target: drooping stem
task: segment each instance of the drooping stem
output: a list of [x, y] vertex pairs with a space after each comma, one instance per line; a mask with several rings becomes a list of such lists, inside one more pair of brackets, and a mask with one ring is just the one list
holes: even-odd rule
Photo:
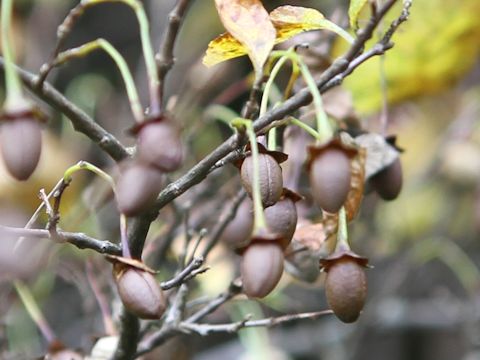
[[[140, 36], [142, 45], [142, 49], [149, 81], [150, 107], [150, 115], [156, 116], [160, 111], [159, 96], [159, 80], [158, 73], [155, 61], [155, 57], [150, 35], [150, 29], [149, 22], [144, 9], [142, 2], [138, 0], [82, 0], [78, 6], [72, 10], [59, 28], [59, 45], [63, 42], [73, 26], [73, 25], [88, 7], [103, 3], [107, 3], [118, 2], [123, 3], [132, 8], [136, 15], [140, 30]], [[44, 79], [46, 75], [40, 76], [40, 80]]]
[[253, 191], [254, 213], [254, 232], [262, 228], [266, 227], [266, 223], [264, 215], [264, 211], [261, 199], [260, 186], [260, 178], [259, 174], [260, 170], [259, 165], [259, 153], [257, 143], [256, 135], [250, 122], [249, 121], [247, 128], [247, 134], [249, 139], [251, 151], [252, 160], [253, 168]]
[[70, 167], [64, 172], [63, 181], [66, 182], [70, 182], [73, 174], [80, 170], [87, 170], [92, 172], [99, 176], [108, 182], [115, 194], [116, 189], [115, 183], [112, 177], [102, 170], [94, 165], [88, 162], [84, 161], [79, 161], [78, 163]]
[[232, 126], [239, 128], [244, 127], [248, 136], [250, 145], [252, 161], [253, 174], [252, 178], [253, 182], [252, 189], [253, 194], [252, 194], [254, 209], [254, 232], [266, 227], [266, 221], [264, 215], [264, 211], [261, 198], [260, 180], [259, 153], [256, 135], [251, 121], [247, 119], [237, 118], [232, 121]]
[[6, 88], [6, 100], [5, 107], [8, 108], [13, 105], [22, 94], [22, 89], [21, 82], [17, 74], [13, 65], [14, 63], [14, 56], [12, 47], [10, 29], [10, 24], [12, 13], [13, 0], [3, 0], [1, 6], [1, 38], [2, 52], [4, 57], [4, 61]]
[[321, 140], [319, 133], [314, 129], [300, 120], [292, 117], [291, 116], [290, 121], [291, 123], [301, 128], [307, 132], [311, 135], [316, 139]]
[[337, 240], [335, 250], [335, 252], [340, 251], [350, 250], [350, 246], [348, 242], [348, 231], [347, 218], [346, 214], [345, 207], [342, 207], [339, 212], [338, 215], [338, 225]]
[[130, 104], [131, 109], [136, 121], [139, 122], [143, 120], [143, 111], [135, 84], [132, 75], [124, 58], [107, 40], [100, 38], [75, 48], [70, 49], [60, 53], [53, 62], [52, 67], [60, 65], [72, 59], [85, 56], [95, 50], [100, 49], [104, 50], [113, 60], [119, 69], [125, 84], [126, 89]]
[[[289, 60], [289, 55], [284, 55], [277, 61], [275, 65], [272, 69], [269, 76], [268, 80], [265, 85], [264, 91], [262, 96], [259, 117], [263, 116], [267, 112], [268, 102], [269, 96], [276, 77], [280, 70], [287, 60]], [[276, 128], [274, 127], [269, 131], [268, 136], [268, 150], [276, 150]]]
[[154, 52], [150, 35], [150, 29], [149, 22], [142, 3], [137, 0], [123, 0], [133, 8], [136, 14], [139, 23], [142, 48], [145, 61], [146, 69], [149, 80], [150, 108], [149, 110], [150, 114], [154, 116], [160, 113], [160, 85], [157, 67], [156, 65]]
[[323, 102], [319, 91], [314, 79], [306, 65], [299, 56], [295, 54], [300, 70], [305, 81], [312, 95], [315, 109], [317, 128], [319, 135], [319, 139], [320, 143], [325, 143], [329, 141], [333, 136], [333, 130], [326, 113], [323, 107]]
[[50, 327], [47, 321], [43, 315], [34, 298], [27, 286], [23, 282], [19, 280], [15, 280], [13, 284], [20, 298], [28, 313], [41, 332], [44, 337], [48, 343], [52, 343], [56, 338], [56, 337], [53, 331]]

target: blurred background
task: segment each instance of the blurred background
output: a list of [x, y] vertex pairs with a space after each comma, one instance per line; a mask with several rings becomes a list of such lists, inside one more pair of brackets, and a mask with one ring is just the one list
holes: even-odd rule
[[[332, 316], [269, 329], [245, 329], [236, 334], [178, 336], [146, 359], [184, 359], [204, 359], [453, 360], [480, 360], [480, 57], [480, 2], [476, 0], [415, 0], [410, 18], [393, 37], [396, 46], [383, 57], [368, 60], [340, 88], [325, 95], [325, 106], [342, 124], [359, 123], [365, 131], [380, 132], [387, 121], [387, 134], [397, 134], [397, 144], [405, 150], [401, 157], [404, 173], [404, 186], [398, 200], [386, 203], [372, 193], [366, 195], [358, 218], [350, 225], [350, 241], [355, 252], [368, 257], [373, 268], [368, 271], [369, 294], [365, 310], [356, 324], [346, 326]], [[246, 56], [207, 68], [200, 63], [209, 41], [224, 31], [211, 0], [193, 1], [176, 46], [176, 65], [169, 74], [166, 88], [169, 107], [182, 127], [189, 150], [187, 164], [170, 179], [174, 180], [221, 143], [231, 132], [210, 105], [221, 104], [238, 113], [248, 97], [252, 68]], [[24, 259], [37, 269], [24, 278], [52, 328], [66, 345], [88, 354], [96, 339], [112, 333], [104, 324], [93, 288], [97, 287], [106, 299], [114, 299], [115, 291], [109, 267], [100, 255], [43, 240], [31, 241]], [[38, 190], [52, 188], [68, 166], [84, 159], [114, 174], [113, 162], [57, 113], [40, 103], [49, 117], [40, 167], [28, 183], [14, 182], [0, 163], [0, 225], [23, 226], [39, 204]], [[120, 75], [107, 54], [98, 51], [54, 70], [47, 80], [129, 147], [135, 143], [124, 131], [134, 123]], [[55, 0], [19, 0], [15, 2], [13, 33], [17, 62], [34, 74], [52, 56], [58, 26], [77, 1]], [[103, 4], [86, 11], [65, 43], [66, 49], [102, 37], [107, 39], [123, 54], [133, 72], [144, 105], [148, 95], [137, 21], [131, 10], [122, 4]], [[301, 279], [293, 263], [274, 293], [259, 303], [240, 297], [210, 316], [208, 322], [230, 322], [253, 313], [253, 318], [326, 309], [322, 276], [306, 264], [302, 271], [314, 273]], [[64, 197], [60, 227], [69, 231], [82, 231], [98, 238], [118, 239], [118, 212], [104, 186], [89, 174], [78, 174]], [[0, 277], [0, 359], [32, 359], [44, 354], [46, 344], [8, 281]], [[192, 230], [209, 229], [223, 209], [220, 205], [235, 194], [240, 185], [235, 168], [226, 167], [181, 197], [177, 204], [184, 205], [195, 201], [191, 211]], [[166, 207], [152, 227], [145, 252], [146, 262], [161, 270], [160, 279], [167, 279], [175, 270], [177, 249], [181, 247], [183, 232], [175, 230], [175, 208]], [[238, 257], [221, 244], [207, 261], [212, 270], [199, 277], [191, 298], [213, 296], [226, 289], [238, 270]], [[341, 54], [345, 44], [320, 31], [296, 36], [289, 44], [308, 42], [312, 48], [304, 53], [317, 75], [335, 56]], [[262, 1], [269, 11], [283, 4], [314, 7], [337, 24], [347, 27], [348, 1], [321, 0], [299, 1]], [[144, 1], [150, 18], [153, 44], [158, 48], [174, 0]], [[301, 180], [296, 187], [308, 199], [298, 206], [305, 220], [316, 220], [320, 214], [309, 203], [308, 188]], [[304, 142], [289, 154], [301, 167]], [[118, 301], [109, 302], [114, 318], [119, 308]], [[387, 19], [398, 17], [400, 7], [394, 7]], [[368, 18], [368, 10], [358, 20], [361, 27]], [[390, 25], [386, 20], [379, 29], [379, 35]], [[40, 218], [36, 226], [43, 227], [47, 219]], [[5, 249], [12, 240], [3, 235]], [[289, 77], [279, 80], [280, 90]], [[160, 252], [167, 260], [158, 262]], [[0, 98], [4, 97], [4, 88], [0, 86]], [[308, 120], [308, 109], [302, 113]]]

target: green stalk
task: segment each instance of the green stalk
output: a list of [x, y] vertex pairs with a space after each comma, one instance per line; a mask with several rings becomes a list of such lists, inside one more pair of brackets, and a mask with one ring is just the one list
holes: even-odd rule
[[60, 53], [54, 61], [54, 66], [60, 65], [74, 58], [86, 56], [91, 52], [97, 49], [102, 49], [112, 58], [120, 71], [124, 81], [132, 112], [137, 122], [141, 122], [144, 116], [142, 106], [140, 102], [137, 90], [132, 75], [124, 58], [107, 40], [100, 38], [75, 48], [70, 49]]
[[256, 135], [254, 131], [251, 123], [249, 122], [247, 129], [247, 134], [249, 138], [250, 145], [252, 154], [251, 153], [253, 164], [253, 189], [254, 211], [254, 232], [266, 227], [266, 221], [264, 215], [264, 211], [263, 206], [261, 201], [259, 169], [259, 164], [258, 160], [259, 154], [257, 143]]
[[3, 0], [1, 6], [1, 34], [2, 52], [4, 57], [5, 67], [6, 95], [5, 109], [14, 108], [19, 98], [22, 98], [22, 89], [21, 82], [14, 67], [14, 56], [10, 39], [10, 32], [13, 0]]
[[291, 123], [301, 128], [307, 132], [311, 135], [316, 139], [321, 140], [320, 137], [319, 133], [314, 129], [308, 125], [301, 121], [295, 118], [291, 117], [290, 120]]
[[338, 221], [338, 225], [337, 240], [335, 250], [335, 252], [339, 251], [343, 251], [350, 250], [350, 246], [348, 242], [348, 231], [347, 218], [346, 214], [345, 207], [343, 207], [339, 210], [338, 217], [339, 215]]
[[42, 334], [48, 343], [53, 342], [56, 338], [56, 337], [53, 331], [50, 327], [47, 321], [43, 315], [34, 298], [27, 286], [23, 282], [19, 280], [15, 280], [13, 283], [16, 290], [28, 313], [34, 322], [40, 330]]
[[252, 188], [253, 192], [252, 197], [253, 197], [254, 213], [254, 233], [261, 229], [266, 228], [266, 221], [264, 215], [264, 211], [261, 199], [260, 187], [259, 164], [258, 160], [259, 154], [257, 143], [256, 135], [254, 131], [253, 126], [251, 121], [246, 119], [237, 118], [232, 121], [232, 126], [237, 128], [242, 127], [246, 127], [246, 132], [248, 136], [250, 144], [253, 167], [253, 184]]
[[205, 114], [208, 118], [215, 119], [220, 121], [230, 126], [231, 124], [232, 119], [238, 118], [239, 114], [224, 105], [214, 104], [215, 105], [211, 105], [206, 109]]
[[[268, 101], [272, 87], [274, 81], [280, 70], [287, 60], [289, 60], [289, 55], [284, 55], [278, 60], [272, 69], [269, 77], [267, 82], [266, 82], [264, 90], [262, 96], [260, 108], [259, 117], [263, 116], [266, 113], [268, 105]], [[276, 150], [276, 128], [274, 127], [269, 131], [268, 136], [268, 150]]]
[[82, 4], [94, 4], [110, 2], [121, 2], [131, 7], [135, 13], [139, 24], [142, 47], [147, 73], [149, 80], [150, 104], [150, 112], [152, 115], [156, 115], [160, 112], [159, 93], [160, 83], [156, 64], [155, 57], [149, 30], [150, 26], [142, 2], [135, 0], [82, 0]]
[[298, 63], [303, 77], [312, 95], [315, 108], [316, 117], [317, 125], [317, 129], [319, 134], [319, 138], [320, 143], [326, 143], [332, 138], [334, 133], [331, 125], [329, 121], [326, 113], [323, 107], [323, 102], [321, 96], [314, 79], [305, 63], [301, 59], [298, 55], [295, 54]]
[[112, 177], [102, 170], [94, 165], [85, 161], [79, 161], [78, 163], [70, 167], [64, 172], [63, 181], [69, 183], [72, 179], [72, 175], [78, 171], [83, 170], [87, 170], [92, 172], [99, 176], [109, 183], [115, 194], [116, 190], [115, 183]]

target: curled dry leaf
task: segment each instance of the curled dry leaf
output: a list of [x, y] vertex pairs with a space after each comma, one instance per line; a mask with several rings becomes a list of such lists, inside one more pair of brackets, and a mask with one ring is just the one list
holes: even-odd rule
[[357, 214], [362, 202], [365, 184], [365, 169], [366, 153], [365, 149], [360, 148], [356, 155], [351, 161], [351, 171], [350, 190], [347, 196], [347, 200], [344, 204], [347, 216], [347, 220], [350, 221], [354, 219]]
[[312, 224], [304, 220], [304, 224], [298, 226], [295, 232], [289, 248], [286, 253], [286, 271], [298, 279], [308, 282], [314, 282], [320, 273], [318, 265], [318, 261], [332, 252], [335, 244], [337, 225], [337, 216], [328, 214], [320, 223]]
[[365, 177], [368, 179], [380, 171], [393, 163], [399, 157], [399, 152], [395, 147], [388, 143], [384, 137], [378, 134], [372, 133], [368, 133], [355, 137], [354, 140], [356, 144], [366, 150], [365, 169]]
[[269, 17], [269, 15], [259, 0], [215, 0], [216, 7], [221, 20], [227, 31], [245, 47], [257, 72], [261, 72], [264, 65], [274, 45], [276, 36], [276, 31]]
[[[322, 29], [331, 30], [344, 37], [347, 41], [352, 42], [353, 38], [339, 27], [332, 22], [326, 19], [319, 11], [310, 8], [291, 6], [282, 6], [277, 8], [270, 13], [270, 20], [276, 31], [276, 36], [274, 39], [274, 44], [278, 44], [287, 40], [302, 32]], [[212, 66], [227, 60], [245, 55], [249, 52], [247, 49], [237, 37], [232, 33], [224, 33], [210, 42], [203, 60], [204, 65], [208, 66]]]

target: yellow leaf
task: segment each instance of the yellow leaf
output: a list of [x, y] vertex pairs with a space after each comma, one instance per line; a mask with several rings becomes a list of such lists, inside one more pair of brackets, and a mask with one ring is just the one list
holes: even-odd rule
[[[270, 19], [276, 30], [276, 35], [275, 44], [285, 41], [302, 32], [323, 29], [334, 31], [351, 43], [353, 39], [349, 34], [335, 24], [326, 19], [319, 11], [309, 8], [290, 6], [282, 6], [277, 8], [270, 13]], [[203, 61], [204, 64], [209, 67], [221, 62], [247, 54], [247, 49], [233, 36], [229, 33], [225, 33], [210, 42]]]
[[350, 24], [351, 28], [356, 28], [357, 26], [357, 20], [360, 13], [363, 8], [366, 4], [368, 0], [351, 0], [348, 13], [349, 13]]
[[[397, 103], [424, 95], [437, 93], [450, 88], [466, 74], [474, 65], [480, 54], [480, 23], [477, 18], [480, 11], [480, 0], [430, 0], [414, 2], [409, 20], [401, 26], [392, 39], [396, 46], [385, 55], [385, 76], [387, 84], [387, 97], [390, 104]], [[382, 93], [380, 79], [380, 57], [375, 57], [364, 63], [350, 76], [344, 82], [346, 88], [352, 91], [356, 110], [365, 114], [377, 111], [382, 105]], [[385, 22], [386, 26], [401, 13], [401, 1], [388, 13]], [[341, 41], [334, 46], [334, 55], [341, 55], [346, 50]], [[367, 44], [367, 50], [378, 39], [374, 39]]]
[[274, 45], [276, 36], [276, 31], [269, 17], [269, 15], [259, 0], [215, 0], [216, 7], [222, 22], [229, 33], [245, 47], [257, 72], [261, 71]]
[[341, 36], [350, 43], [353, 43], [353, 38], [348, 33], [338, 26], [324, 17], [320, 12], [315, 9], [295, 6], [282, 6], [277, 8], [270, 13], [270, 17], [277, 31], [276, 43], [279, 43], [289, 39], [298, 34], [305, 31], [324, 29], [332, 31]]

